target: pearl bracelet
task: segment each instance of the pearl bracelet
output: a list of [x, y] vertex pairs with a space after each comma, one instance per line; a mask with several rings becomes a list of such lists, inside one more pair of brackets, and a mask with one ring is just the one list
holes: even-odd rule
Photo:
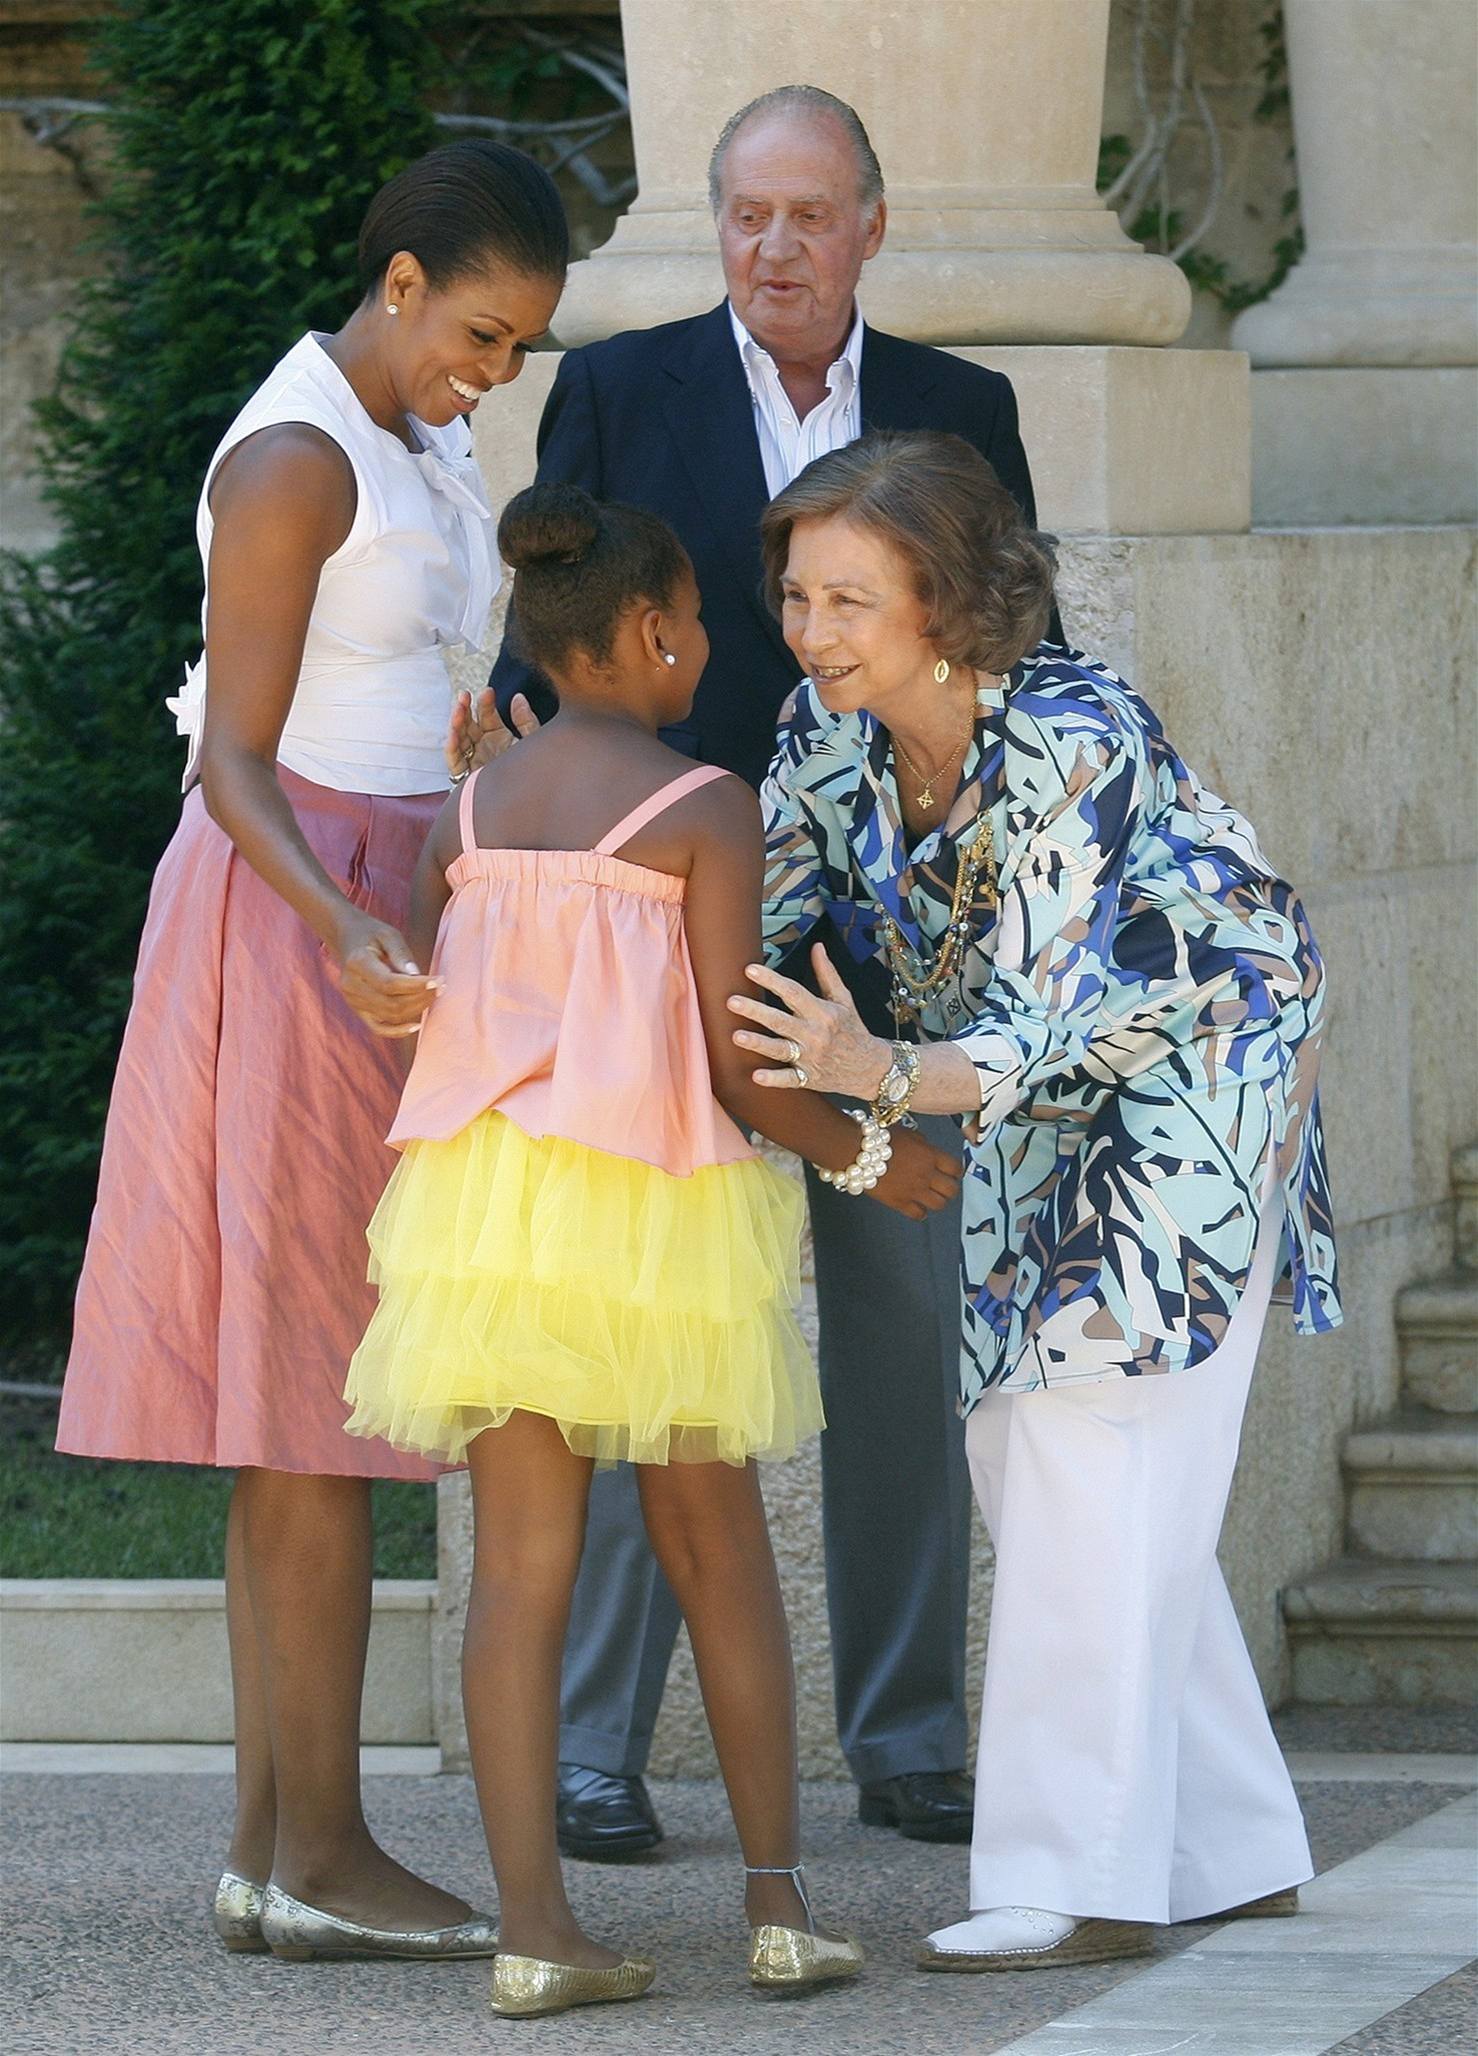
[[853, 1163], [838, 1172], [818, 1167], [817, 1174], [821, 1181], [843, 1192], [856, 1196], [875, 1188], [891, 1159], [893, 1144], [887, 1129], [867, 1110], [849, 1109], [851, 1116], [862, 1128], [862, 1145], [858, 1156]]

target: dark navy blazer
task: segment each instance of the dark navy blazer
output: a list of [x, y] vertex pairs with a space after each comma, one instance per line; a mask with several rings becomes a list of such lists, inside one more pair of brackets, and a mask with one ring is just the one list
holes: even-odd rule
[[[800, 674], [763, 599], [758, 524], [768, 496], [748, 386], [726, 303], [700, 317], [625, 334], [565, 353], [544, 411], [538, 436], [538, 482], [578, 483], [598, 498], [626, 501], [660, 514], [674, 529], [693, 560], [712, 652], [688, 722], [664, 737], [680, 750], [739, 773], [758, 788], [774, 755], [777, 713]], [[1014, 393], [1006, 376], [866, 326], [860, 371], [862, 429], [933, 429], [956, 433], [980, 449], [1030, 520], [1036, 519], [1032, 484], [1019, 433]], [[525, 690], [542, 719], [554, 710], [549, 688], [514, 656], [509, 639], [496, 662], [491, 681], [504, 711], [516, 690]]]
[[[705, 315], [615, 337], [565, 353], [544, 411], [538, 435], [538, 482], [578, 483], [596, 497], [635, 504], [663, 516], [681, 539], [694, 565], [711, 652], [688, 722], [662, 733], [675, 748], [738, 773], [758, 789], [775, 754], [777, 713], [801, 675], [763, 598], [758, 526], [768, 495], [748, 384], [726, 302]], [[861, 368], [862, 429], [939, 430], [958, 434], [981, 451], [1032, 522], [1036, 507], [1012, 387], [1004, 375], [865, 326]], [[523, 689], [542, 720], [556, 707], [550, 687], [515, 655], [513, 633], [508, 634], [490, 679], [504, 714], [514, 694]], [[855, 973], [847, 978], [876, 1032], [887, 1032], [881, 973], [872, 964]]]

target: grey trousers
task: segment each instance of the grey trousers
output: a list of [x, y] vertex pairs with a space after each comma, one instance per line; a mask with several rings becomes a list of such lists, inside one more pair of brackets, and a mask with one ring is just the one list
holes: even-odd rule
[[[821, 1438], [822, 1522], [838, 1735], [853, 1776], [863, 1783], [911, 1771], [959, 1769], [967, 1758], [964, 1663], [971, 1495], [962, 1424], [956, 1414], [960, 1341], [960, 1217], [958, 1203], [916, 1224], [866, 1199], [837, 1194], [808, 1172], [820, 1332], [820, 1376], [828, 1425]], [[633, 1470], [625, 1464], [593, 1478], [585, 1549], [567, 1636], [562, 1689], [561, 1758], [619, 1775], [640, 1775], [645, 1768], [680, 1619], [676, 1604], [646, 1542]], [[919, 1125], [938, 1147], [959, 1150], [958, 1128], [944, 1117], [924, 1117]]]

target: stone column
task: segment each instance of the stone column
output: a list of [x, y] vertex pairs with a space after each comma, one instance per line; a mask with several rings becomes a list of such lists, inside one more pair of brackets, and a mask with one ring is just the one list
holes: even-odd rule
[[1478, 23], [1471, 0], [1285, 0], [1297, 165], [1308, 251], [1276, 294], [1241, 317], [1232, 334], [1254, 364], [1254, 491], [1257, 520], [1265, 524], [1438, 522], [1478, 519], [1478, 476], [1474, 432], [1478, 403]]
[[853, 10], [834, 0], [751, 0], [743, 7], [694, 9], [691, 0], [627, 0], [622, 12], [640, 193], [606, 246], [573, 268], [554, 328], [566, 347], [705, 311], [724, 293], [706, 187], [709, 152], [730, 113], [780, 83], [815, 83], [858, 107], [879, 153], [887, 184], [890, 223], [883, 251], [865, 268], [859, 295], [866, 318], [885, 330], [980, 358], [1013, 376], [1044, 522], [1068, 531], [1199, 532], [1245, 529], [1249, 514], [1246, 364], [1233, 352], [1167, 351], [1189, 319], [1190, 290], [1178, 267], [1131, 242], [1095, 192], [1110, 0], [880, 0]]
[[566, 345], [702, 312], [723, 295], [706, 188], [709, 152], [726, 119], [744, 102], [782, 83], [815, 83], [859, 108], [885, 170], [890, 217], [887, 244], [864, 276], [868, 317], [886, 329], [934, 344], [1089, 342], [1160, 344], [1175, 341], [1189, 319], [1190, 291], [1177, 267], [1132, 243], [1096, 192], [1109, 0], [931, 0], [847, 10], [832, 0], [804, 0], [703, 10], [700, 33], [691, 0], [627, 0], [622, 13], [640, 193], [606, 246], [573, 270], [556, 327]]

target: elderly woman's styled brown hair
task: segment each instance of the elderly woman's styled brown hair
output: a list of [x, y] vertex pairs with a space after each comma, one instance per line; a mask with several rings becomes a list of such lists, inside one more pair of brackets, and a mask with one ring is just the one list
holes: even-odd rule
[[1031, 528], [985, 458], [961, 437], [937, 432], [875, 432], [812, 463], [767, 506], [760, 523], [766, 600], [778, 615], [792, 529], [798, 521], [839, 517], [886, 540], [904, 558], [929, 617], [925, 635], [948, 661], [1001, 673], [1040, 641], [1050, 618], [1056, 557], [1055, 538]]

